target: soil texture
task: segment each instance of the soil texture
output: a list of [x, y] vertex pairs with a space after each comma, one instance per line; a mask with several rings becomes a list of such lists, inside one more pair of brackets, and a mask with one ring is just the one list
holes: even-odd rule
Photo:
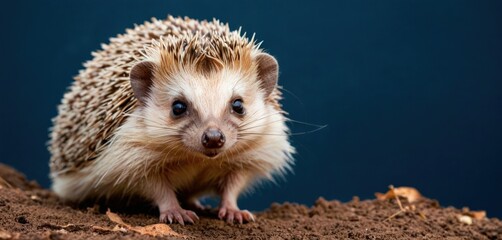
[[348, 239], [502, 239], [502, 223], [499, 219], [486, 217], [483, 212], [473, 212], [466, 208], [458, 209], [451, 207], [442, 207], [437, 201], [421, 197], [412, 204], [404, 197], [394, 197], [365, 200], [354, 199], [345, 203], [335, 200], [329, 201], [320, 197], [311, 207], [294, 203], [274, 203], [265, 211], [255, 212], [256, 222], [241, 225], [225, 223], [217, 218], [214, 210], [199, 214], [201, 220], [192, 225], [183, 226], [176, 224], [169, 225], [159, 224], [155, 211], [129, 211], [125, 209], [115, 209], [110, 206], [111, 212], [106, 212], [108, 207], [97, 205], [90, 207], [73, 207], [63, 204], [50, 190], [44, 189], [34, 182], [27, 181], [24, 176], [8, 166], [0, 164], [0, 239], [184, 239]]

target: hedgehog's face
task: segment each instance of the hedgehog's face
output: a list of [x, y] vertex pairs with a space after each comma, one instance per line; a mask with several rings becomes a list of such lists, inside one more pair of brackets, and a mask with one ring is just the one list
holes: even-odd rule
[[156, 66], [151, 62], [143, 62], [136, 65], [131, 72], [131, 83], [135, 94], [143, 108], [145, 132], [158, 143], [166, 142], [173, 154], [185, 153], [183, 155], [192, 153], [213, 158], [227, 153], [231, 154], [242, 152], [251, 147], [265, 134], [271, 123], [282, 119], [282, 115], [266, 100], [276, 86], [278, 69], [277, 63], [274, 58], [267, 54], [258, 54], [251, 70], [246, 71], [223, 67], [219, 71], [215, 71], [210, 74], [204, 74], [188, 71], [179, 72], [165, 77], [161, 77], [152, 73]]

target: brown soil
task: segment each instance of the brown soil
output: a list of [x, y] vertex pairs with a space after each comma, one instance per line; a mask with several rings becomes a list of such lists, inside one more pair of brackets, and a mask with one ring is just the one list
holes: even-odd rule
[[[232, 225], [216, 219], [211, 213], [203, 215], [197, 224], [187, 226], [171, 225], [173, 230], [190, 238], [201, 239], [502, 239], [502, 222], [495, 218], [472, 219], [472, 225], [460, 221], [459, 216], [466, 215], [466, 209], [461, 210], [450, 207], [442, 208], [437, 201], [424, 198], [414, 204], [414, 209], [405, 199], [401, 200], [404, 206], [411, 207], [408, 211], [392, 216], [400, 210], [396, 200], [367, 200], [361, 201], [356, 198], [344, 204], [336, 200], [330, 201], [319, 198], [312, 207], [293, 203], [274, 204], [267, 210], [255, 213], [257, 217], [257, 222], [241, 225]], [[73, 208], [60, 203], [55, 195], [48, 190], [42, 189], [34, 182], [29, 182], [20, 174], [11, 168], [0, 164], [0, 239], [148, 239], [155, 239], [154, 237], [143, 235], [124, 228], [120, 231], [111, 230], [118, 224], [111, 221], [104, 212], [103, 208], [98, 206], [91, 208]], [[133, 226], [143, 226], [157, 223], [157, 217], [151, 214], [117, 211], [123, 221]]]

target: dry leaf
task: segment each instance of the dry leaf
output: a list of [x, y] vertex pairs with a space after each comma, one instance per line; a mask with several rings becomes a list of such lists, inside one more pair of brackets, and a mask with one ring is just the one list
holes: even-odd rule
[[130, 228], [126, 228], [122, 226], [118, 225], [116, 225], [112, 230], [112, 231], [117, 232], [125, 232], [123, 233], [128, 232], [126, 231]]
[[47, 223], [45, 223], [40, 226], [43, 228], [47, 228], [51, 230], [65, 230], [69, 232], [73, 232], [77, 231], [86, 230], [87, 228], [86, 226], [82, 225], [67, 224], [65, 225], [58, 225]]
[[486, 218], [486, 211], [472, 211], [468, 213], [470, 214], [469, 215], [475, 219], [477, 220], [481, 220], [485, 218]]
[[128, 224], [124, 223], [122, 219], [116, 214], [110, 211], [110, 209], [108, 209], [106, 213], [106, 214], [112, 222], [116, 222], [115, 223], [127, 226], [129, 228], [131, 227]]
[[486, 218], [486, 211], [471, 211], [467, 208], [462, 208], [463, 212], [462, 214], [473, 218], [477, 220], [481, 220]]
[[144, 226], [145, 227], [139, 226], [132, 226], [124, 222], [117, 214], [113, 213], [108, 209], [106, 213], [110, 220], [118, 224], [112, 229], [95, 226], [94, 225], [93, 229], [99, 231], [117, 231], [124, 232], [128, 230], [133, 231], [142, 235], [147, 235], [155, 237], [160, 236], [174, 236], [181, 237], [185, 238], [186, 236], [177, 233], [171, 229], [168, 225], [164, 224], [155, 224]]
[[152, 225], [148, 225], [144, 227], [134, 227], [130, 229], [132, 230], [139, 233], [143, 235], [148, 235], [156, 237], [157, 236], [182, 236], [172, 230], [168, 225], [164, 224], [154, 224]]
[[114, 230], [107, 227], [96, 226], [92, 226], [92, 230], [95, 232], [102, 233], [108, 233], [113, 231]]
[[375, 196], [380, 200], [384, 200], [393, 199], [397, 196], [399, 197], [403, 197], [407, 199], [409, 203], [415, 202], [421, 198], [421, 195], [417, 189], [410, 187], [402, 187], [394, 188], [391, 186], [390, 190], [386, 193], [385, 194], [379, 193], [375, 193]]

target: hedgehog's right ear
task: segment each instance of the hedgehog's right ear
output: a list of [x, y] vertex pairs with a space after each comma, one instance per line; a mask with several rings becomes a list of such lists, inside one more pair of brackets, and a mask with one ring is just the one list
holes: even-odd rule
[[134, 93], [134, 96], [138, 99], [139, 103], [143, 105], [146, 104], [148, 94], [153, 81], [155, 65], [152, 61], [144, 61], [134, 65], [130, 72], [130, 80], [132, 89]]
[[276, 59], [272, 56], [266, 53], [259, 53], [255, 58], [256, 64], [257, 62], [258, 77], [261, 82], [261, 87], [264, 89], [266, 96], [269, 96], [276, 87], [278, 80], [278, 63]]

